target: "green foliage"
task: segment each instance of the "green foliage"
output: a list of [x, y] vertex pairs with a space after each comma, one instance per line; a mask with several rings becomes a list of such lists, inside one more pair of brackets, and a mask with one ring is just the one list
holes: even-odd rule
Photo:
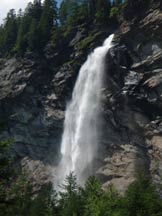
[[[13, 175], [13, 170], [10, 166], [12, 161], [12, 159], [9, 153], [10, 148], [12, 141], [12, 139], [9, 139], [8, 138], [0, 140], [0, 212], [2, 212], [2, 213], [6, 211], [7, 199], [7, 193], [8, 195], [7, 186], [8, 186]], [[2, 132], [4, 128], [4, 124], [0, 124], [0, 133]]]
[[118, 15], [119, 16], [120, 15], [120, 11], [123, 9], [121, 8], [127, 4], [127, 0], [114, 0], [112, 6], [110, 13], [110, 17], [116, 17], [116, 19]]
[[0, 153], [1, 153], [9, 149], [10, 145], [13, 141], [13, 139], [7, 139], [3, 140], [0, 140]]
[[67, 9], [66, 2], [63, 0], [61, 3], [59, 10], [59, 19], [61, 24], [64, 25], [66, 23], [68, 14]]
[[[14, 140], [11, 138], [8, 138], [0, 140], [0, 184], [2, 183], [3, 185], [4, 181], [4, 180], [9, 179], [10, 175], [10, 173], [9, 169], [8, 169], [11, 162], [11, 158], [9, 153], [11, 145]], [[0, 132], [3, 131], [3, 127], [4, 126], [0, 127]]]
[[29, 26], [29, 24], [30, 20], [29, 20], [28, 16], [24, 16], [24, 17], [20, 19], [20, 22], [18, 32], [17, 39], [14, 50], [19, 54], [22, 55], [27, 49], [27, 34]]
[[16, 53], [23, 55], [26, 51], [31, 50], [31, 51], [40, 52], [44, 47], [50, 39], [51, 35], [51, 32], [56, 25], [57, 27], [57, 9], [55, 0], [45, 0], [42, 5], [41, 0], [34, 0], [34, 2], [28, 4], [23, 14], [21, 9], [16, 16], [15, 10], [10, 10], [5, 20], [4, 24], [0, 26], [0, 52], [1, 56]]
[[133, 216], [162, 216], [162, 202], [150, 180], [144, 175], [140, 175], [137, 180], [130, 185], [124, 196], [119, 195], [112, 185], [108, 187], [107, 191], [103, 191], [100, 183], [94, 177], [90, 177], [85, 184], [84, 188], [79, 187], [76, 182], [76, 177], [72, 174], [66, 178], [66, 183], [63, 188], [63, 192], [60, 192], [60, 196], [58, 210], [58, 215], [64, 216], [68, 215], [87, 216]]
[[80, 50], [85, 49], [94, 41], [95, 41], [95, 40], [100, 34], [101, 33], [96, 33], [92, 35], [89, 35], [89, 36], [85, 38], [81, 41], [78, 43], [77, 47], [79, 50], [82, 49]]
[[62, 190], [59, 194], [60, 199], [59, 200], [59, 204], [58, 206], [60, 210], [60, 215], [68, 216], [70, 215], [74, 216], [77, 215], [81, 215], [79, 214], [80, 210], [80, 201], [79, 188], [77, 184], [76, 178], [77, 177], [72, 174], [74, 173], [70, 173], [70, 175], [66, 177], [64, 185], [62, 185]]
[[84, 197], [84, 211], [83, 215], [86, 216], [96, 216], [100, 215], [101, 210], [100, 207], [100, 203], [102, 195], [102, 193], [101, 184], [94, 178], [96, 177], [90, 177], [87, 181], [83, 190], [82, 196]]
[[128, 188], [124, 196], [119, 195], [112, 185], [109, 185], [106, 191], [103, 191], [101, 184], [95, 177], [90, 177], [85, 184], [85, 186], [83, 187], [78, 186], [77, 182], [76, 177], [73, 173], [66, 177], [65, 182], [61, 187], [61, 191], [57, 194], [53, 189], [51, 184], [45, 185], [35, 196], [31, 186], [27, 180], [26, 176], [23, 172], [22, 175], [17, 178], [16, 182], [12, 182], [12, 183], [7, 191], [7, 199], [2, 199], [2, 194], [0, 194], [0, 211], [3, 212], [2, 216], [10, 216], [8, 215], [17, 216], [39, 216], [102, 216], [162, 216], [162, 201], [159, 197], [154, 187], [149, 179], [144, 175], [140, 175], [137, 180], [132, 183]]
[[[11, 146], [14, 140], [11, 138], [8, 138], [0, 140], [0, 215], [3, 216], [29, 216], [27, 215], [34, 216], [53, 216], [54, 210], [55, 210], [56, 202], [54, 202], [55, 198], [53, 190], [51, 184], [46, 185], [40, 190], [38, 195], [34, 198], [33, 190], [32, 186], [27, 179], [27, 175], [24, 171], [20, 172], [20, 169], [15, 169], [14, 158], [12, 157], [10, 152]], [[5, 129], [5, 124], [0, 124], [0, 133]]]
[[126, 212], [124, 208], [125, 208], [123, 204], [124, 204], [124, 198], [118, 194], [116, 190], [114, 189], [113, 185], [109, 185], [109, 186], [105, 192], [102, 196], [102, 201], [100, 203], [100, 207], [101, 211], [100, 215], [106, 216], [111, 215], [117, 216], [116, 215], [122, 216], [126, 216]]
[[40, 48], [40, 41], [39, 36], [40, 38], [39, 34], [38, 21], [36, 19], [32, 19], [29, 29], [28, 37], [27, 38], [28, 42], [28, 46], [29, 50], [39, 50]]
[[52, 29], [53, 28], [57, 26], [57, 12], [56, 1], [50, 0], [45, 0], [43, 5], [42, 14], [40, 20], [39, 27], [40, 41], [41, 45], [39, 45], [43, 48], [46, 45], [50, 38]]
[[20, 14], [18, 19], [19, 21], [19, 25], [17, 38], [16, 43], [14, 49], [14, 51], [21, 55], [25, 53], [28, 49], [32, 50], [36, 50], [39, 46], [39, 38], [38, 26], [41, 14], [42, 11], [41, 6], [39, 1], [34, 1], [34, 3], [33, 4], [29, 3], [25, 10], [24, 16]]
[[95, 12], [96, 22], [99, 24], [107, 24], [109, 20], [108, 17], [109, 19], [110, 8], [111, 10], [111, 5], [110, 1], [108, 1], [98, 0], [96, 6], [96, 14]]
[[119, 8], [115, 6], [113, 8], [112, 6], [110, 13], [110, 17], [115, 17], [116, 18], [119, 13]]
[[1, 26], [0, 31], [1, 32], [0, 39], [0, 48], [2, 53], [5, 52], [7, 53], [12, 50], [13, 47], [15, 43], [17, 35], [17, 24], [15, 11], [12, 8], [8, 13], [3, 26]]
[[28, 214], [32, 216], [38, 216], [36, 215], [43, 216], [53, 216], [57, 208], [56, 206], [57, 204], [56, 193], [54, 192], [51, 184], [46, 184], [48, 185], [43, 186], [41, 190], [38, 194], [36, 198], [33, 198], [31, 203], [29, 207]]
[[[28, 51], [36, 52], [42, 54], [47, 44], [52, 41], [57, 47], [57, 38], [60, 44], [60, 38], [67, 40], [72, 37], [78, 28], [92, 29], [104, 26], [112, 25], [117, 24], [118, 16], [125, 1], [120, 0], [116, 0], [112, 2], [111, 0], [62, 0], [59, 10], [57, 7], [56, 0], [34, 0], [33, 2], [28, 4], [24, 12], [20, 9], [17, 15], [14, 10], [10, 10], [4, 22], [0, 27], [0, 56], [13, 55], [13, 54], [24, 55]], [[86, 38], [82, 45], [80, 47], [87, 47], [91, 39]]]
[[130, 216], [133, 211], [135, 215], [140, 216], [151, 215], [149, 216], [156, 215], [160, 215], [160, 211], [162, 216], [162, 203], [160, 199], [159, 199], [154, 186], [152, 184], [150, 180], [147, 176], [142, 173], [140, 173], [137, 180], [129, 186], [129, 187], [126, 193], [126, 202], [128, 214]]

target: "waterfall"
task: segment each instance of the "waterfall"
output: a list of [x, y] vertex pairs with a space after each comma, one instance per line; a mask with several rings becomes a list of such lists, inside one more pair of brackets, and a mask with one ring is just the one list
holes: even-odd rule
[[68, 105], [65, 113], [64, 130], [62, 138], [61, 149], [62, 158], [55, 176], [55, 181], [56, 186], [62, 184], [65, 178], [70, 172], [74, 172], [77, 177], [79, 183], [82, 184], [91, 173], [92, 168], [91, 166], [97, 151], [98, 142], [98, 138], [99, 124], [98, 126], [99, 118], [99, 113], [101, 92], [104, 70], [104, 63], [106, 55], [108, 51], [112, 45], [113, 35], [110, 35], [105, 41], [101, 47], [95, 49], [88, 57], [86, 61], [81, 68], [74, 88], [71, 101]]

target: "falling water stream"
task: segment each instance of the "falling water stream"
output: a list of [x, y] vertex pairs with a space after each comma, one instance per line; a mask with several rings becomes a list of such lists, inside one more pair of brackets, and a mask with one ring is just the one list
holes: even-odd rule
[[96, 48], [88, 57], [86, 61], [81, 68], [74, 88], [71, 101], [66, 108], [64, 126], [64, 130], [62, 138], [61, 149], [62, 158], [58, 167], [55, 178], [55, 185], [61, 185], [66, 177], [70, 172], [74, 172], [78, 179], [78, 183], [82, 184], [88, 176], [92, 174], [92, 163], [96, 154], [98, 145], [99, 120], [99, 115], [101, 92], [105, 64], [105, 58], [108, 51], [112, 45], [113, 35], [110, 35], [104, 42], [103, 46]]

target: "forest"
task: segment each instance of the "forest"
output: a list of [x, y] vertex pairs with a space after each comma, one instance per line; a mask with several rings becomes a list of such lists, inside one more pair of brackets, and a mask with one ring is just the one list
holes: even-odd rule
[[8, 13], [6, 19], [5, 17], [4, 22], [0, 27], [0, 55], [7, 56], [16, 54], [23, 55], [27, 51], [31, 51], [41, 53], [43, 53], [43, 50], [48, 43], [57, 44], [60, 38], [67, 37], [70, 32], [75, 29], [82, 25], [91, 26], [103, 26], [116, 25], [118, 21], [116, 20], [121, 8], [127, 3], [121, 0], [116, 0], [112, 2], [111, 0], [69, 0], [63, 0], [59, 8], [57, 6], [57, 2], [54, 0], [45, 0], [42, 4], [41, 0], [34, 0], [33, 3], [29, 3], [24, 11], [20, 10], [16, 15], [15, 9], [11, 9]]

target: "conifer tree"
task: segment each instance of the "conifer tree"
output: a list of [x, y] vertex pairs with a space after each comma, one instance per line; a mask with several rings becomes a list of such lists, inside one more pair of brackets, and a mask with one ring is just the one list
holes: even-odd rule
[[95, 13], [96, 22], [100, 24], [107, 24], [108, 22], [109, 15], [111, 7], [111, 4], [109, 0], [97, 0], [96, 9], [96, 15]]
[[2, 25], [0, 27], [0, 57], [3, 55], [4, 51], [4, 29]]
[[8, 13], [6, 18], [5, 20], [3, 32], [3, 40], [2, 38], [3, 43], [2, 46], [3, 46], [5, 51], [7, 52], [11, 50], [13, 47], [15, 43], [17, 35], [17, 25], [16, 14], [14, 9], [11, 9]]
[[27, 38], [27, 34], [29, 27], [29, 25], [27, 21], [29, 21], [27, 16], [24, 16], [21, 20], [18, 31], [17, 39], [15, 49], [19, 54], [21, 54], [25, 53], [25, 52], [27, 48], [28, 43]]
[[59, 10], [59, 20], [62, 26], [63, 25], [66, 23], [68, 14], [67, 9], [67, 5], [65, 1], [66, 0], [63, 0], [61, 3]]
[[70, 175], [66, 177], [64, 185], [62, 187], [62, 192], [60, 192], [59, 207], [60, 211], [60, 215], [67, 216], [71, 215], [71, 216], [75, 215], [79, 215], [81, 205], [78, 192], [78, 186], [76, 180], [76, 176], [72, 173], [70, 173]]
[[96, 216], [100, 215], [100, 205], [99, 205], [102, 194], [101, 184], [99, 182], [96, 178], [92, 176], [86, 181], [85, 188], [84, 187], [82, 195], [84, 198], [84, 211], [83, 216]]
[[18, 32], [17, 38], [15, 46], [15, 50], [17, 53], [21, 55], [25, 53], [28, 47], [28, 35], [30, 26], [32, 19], [32, 13], [33, 7], [32, 3], [29, 3], [25, 9], [25, 11], [23, 15], [20, 19], [20, 22]]
[[36, 0], [32, 3], [29, 3], [26, 8], [23, 16], [19, 18], [20, 20], [19, 28], [18, 33], [17, 40], [16, 44], [15, 49], [19, 54], [21, 54], [25, 53], [26, 50], [33, 50], [37, 51], [38, 50], [40, 45], [39, 42], [40, 42], [39, 37], [39, 27], [38, 29], [40, 19], [42, 12], [41, 0]]
[[29, 50], [34, 51], [39, 51], [40, 47], [39, 32], [38, 26], [38, 22], [37, 20], [33, 18], [30, 25], [29, 29], [28, 38], [28, 46]]
[[32, 18], [33, 18], [39, 21], [41, 16], [42, 10], [41, 0], [34, 0], [34, 1], [31, 8], [31, 14]]
[[52, 28], [56, 28], [57, 26], [57, 10], [56, 1], [54, 0], [45, 0], [42, 9], [42, 14], [40, 20], [39, 26], [40, 36], [41, 47], [43, 48], [46, 45], [50, 38], [51, 34], [51, 32]]

